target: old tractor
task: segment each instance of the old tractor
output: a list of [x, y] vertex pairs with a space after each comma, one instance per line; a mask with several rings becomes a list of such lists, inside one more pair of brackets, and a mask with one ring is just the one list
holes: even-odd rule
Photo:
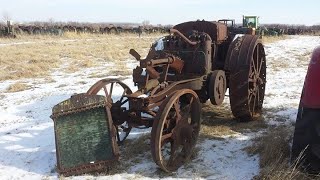
[[229, 31], [226, 25], [218, 22], [200, 21], [192, 21], [179, 24], [170, 29], [170, 35], [165, 36], [153, 43], [146, 57], [142, 58], [135, 50], [131, 49], [129, 53], [139, 61], [139, 65], [133, 71], [133, 81], [138, 90], [134, 92], [122, 81], [115, 79], [103, 79], [95, 83], [86, 93], [76, 95], [54, 107], [52, 117], [54, 121], [57, 153], [58, 171], [66, 175], [77, 174], [99, 169], [118, 157], [117, 145], [122, 144], [133, 128], [151, 128], [151, 150], [153, 159], [160, 168], [167, 172], [175, 171], [189, 159], [196, 144], [200, 129], [201, 119], [201, 104], [209, 99], [213, 105], [219, 105], [223, 102], [227, 88], [229, 89], [230, 104], [233, 115], [241, 121], [250, 121], [257, 117], [261, 111], [264, 98], [266, 81], [266, 60], [264, 47], [258, 36], [249, 34], [235, 34]]
[[257, 16], [243, 16], [242, 21], [242, 25], [238, 26], [236, 24], [234, 19], [221, 19], [217, 21], [226, 25], [227, 25], [228, 29], [228, 31], [234, 35], [239, 34], [245, 34], [258, 35], [262, 36], [263, 34], [263, 30], [259, 25], [259, 17]]
[[243, 16], [243, 27], [252, 28], [258, 29], [259, 23], [259, 17], [257, 16]]

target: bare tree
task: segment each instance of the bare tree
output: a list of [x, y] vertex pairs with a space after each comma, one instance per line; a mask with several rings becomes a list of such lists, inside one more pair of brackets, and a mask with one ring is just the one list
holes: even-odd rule
[[149, 20], [145, 20], [142, 22], [142, 26], [146, 27], [150, 25], [150, 21]]
[[3, 22], [4, 20], [6, 22], [11, 20], [11, 17], [9, 13], [5, 11], [5, 12], [2, 13]]
[[54, 18], [49, 18], [48, 21], [49, 25], [51, 25], [51, 26], [55, 24]]

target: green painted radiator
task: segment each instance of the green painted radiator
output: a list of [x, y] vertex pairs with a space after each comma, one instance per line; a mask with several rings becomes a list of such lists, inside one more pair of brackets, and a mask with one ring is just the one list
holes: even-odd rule
[[105, 98], [104, 96], [94, 95], [78, 94], [54, 106], [52, 116], [54, 123], [57, 161], [57, 169], [59, 173], [67, 176], [80, 174], [97, 171], [102, 171], [108, 167], [111, 166], [114, 161], [118, 160], [119, 154], [117, 145], [111, 116], [110, 109], [106, 104]]

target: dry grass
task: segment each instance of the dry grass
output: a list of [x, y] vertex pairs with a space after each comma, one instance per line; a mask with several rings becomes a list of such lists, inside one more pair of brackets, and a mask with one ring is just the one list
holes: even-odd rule
[[[127, 59], [134, 59], [128, 53], [130, 48], [134, 48], [144, 57], [147, 53], [148, 49], [152, 42], [164, 34], [145, 35], [138, 39], [138, 35], [132, 34], [108, 35], [109, 34], [70, 33], [66, 33], [62, 36], [38, 35], [19, 35], [17, 39], [0, 38], [0, 44], [3, 43], [8, 44], [0, 46], [0, 65], [1, 69], [0, 74], [0, 81], [7, 80], [15, 80], [24, 78], [43, 77], [48, 77], [54, 68], [61, 68], [61, 70], [67, 73], [73, 73], [85, 68], [95, 67], [112, 63], [114, 66], [109, 73], [109, 75], [130, 75], [131, 71], [126, 67]], [[282, 36], [278, 37], [264, 37], [263, 41], [268, 43], [287, 38], [287, 36]]]
[[311, 58], [312, 52], [312, 50], [308, 51], [306, 51], [306, 52], [300, 55], [296, 55], [296, 59], [299, 60], [299, 64], [304, 66], [308, 66], [309, 62]]
[[263, 36], [262, 38], [262, 42], [265, 44], [273, 43], [281, 40], [289, 39], [290, 37], [286, 35], [281, 35], [283, 36]]
[[9, 86], [6, 90], [6, 92], [16, 92], [23, 91], [29, 89], [30, 89], [30, 85], [24, 83], [18, 82], [15, 83], [10, 85]]
[[292, 138], [291, 136], [293, 133], [293, 128], [289, 128], [285, 126], [280, 126], [275, 128], [271, 127], [261, 136], [256, 138], [253, 142], [255, 143], [251, 146], [244, 149], [251, 155], [259, 154], [260, 158], [260, 173], [255, 179], [281, 180], [289, 180], [312, 179], [316, 177], [311, 177], [297, 169], [296, 165], [290, 165], [290, 143]]
[[136, 139], [127, 139], [121, 147], [120, 145], [120, 158], [119, 163], [114, 166], [110, 168], [108, 172], [104, 172], [107, 174], [115, 174], [124, 173], [128, 169], [134, 165], [138, 164], [145, 159], [149, 159], [152, 161], [150, 146], [150, 134], [145, 134]]
[[267, 128], [267, 125], [263, 119], [259, 118], [254, 121], [243, 123], [241, 123], [235, 120], [230, 109], [229, 104], [225, 103], [220, 106], [214, 106], [207, 102], [202, 109], [202, 122], [201, 129], [200, 133], [202, 138], [208, 138], [213, 139], [224, 140], [220, 137], [227, 136], [231, 136], [240, 133], [253, 132], [257, 132]]
[[[123, 69], [127, 60], [134, 58], [128, 53], [130, 48], [134, 48], [144, 56], [145, 56], [152, 42], [162, 35], [158, 34], [140, 38], [133, 34], [115, 35], [76, 34], [67, 34], [61, 37], [51, 36], [20, 36], [18, 39], [10, 40], [11, 45], [0, 46], [0, 65], [1, 69], [0, 74], [0, 81], [11, 79], [16, 79], [38, 77], [46, 77], [51, 73], [53, 68], [62, 68], [62, 70], [68, 73], [75, 72], [83, 68], [86, 68], [100, 66], [111, 62], [116, 65], [111, 69]], [[127, 71], [123, 70], [123, 71], [110, 72], [116, 75], [128, 75]], [[0, 39], [0, 43], [5, 40]], [[19, 43], [20, 42], [28, 42], [26, 43]]]

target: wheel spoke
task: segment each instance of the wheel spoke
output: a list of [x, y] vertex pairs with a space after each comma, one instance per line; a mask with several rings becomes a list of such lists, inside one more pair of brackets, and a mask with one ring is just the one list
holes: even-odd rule
[[259, 77], [257, 80], [258, 83], [259, 81], [258, 85], [262, 85], [266, 82], [261, 78]]
[[191, 97], [188, 110], [187, 112], [189, 113], [191, 109], [192, 104], [194, 99], [195, 98]]
[[186, 123], [190, 123], [188, 121], [190, 113], [190, 109], [191, 111], [192, 104], [191, 103], [186, 106], [184, 108], [183, 114], [181, 114], [182, 118], [182, 120], [188, 122]]
[[108, 97], [109, 96], [108, 91], [106, 87], [107, 86], [103, 86], [103, 88], [105, 92], [106, 97]]
[[[259, 45], [255, 46], [257, 47], [256, 52], [256, 57], [257, 65], [257, 69], [259, 66], [259, 60], [258, 62], [259, 58]], [[258, 71], [257, 73], [259, 73]], [[258, 68], [258, 70], [259, 70], [259, 69]]]
[[124, 100], [123, 102], [119, 101], [121, 102], [120, 106], [124, 105], [127, 101], [128, 102], [129, 99]]
[[110, 88], [110, 96], [112, 96], [113, 87], [114, 83], [112, 81]]
[[263, 56], [260, 60], [259, 72], [259, 76], [260, 76], [261, 68], [262, 70], [263, 60], [264, 62]]
[[252, 58], [251, 61], [252, 61], [252, 65], [254, 70], [254, 74], [257, 74], [257, 70], [255, 65], [254, 58]]
[[178, 101], [174, 102], [174, 106], [176, 117], [176, 124], [181, 118], [181, 114], [179, 113], [181, 113], [179, 101], [177, 100]]
[[[120, 81], [115, 79], [103, 79], [94, 84], [88, 91], [87, 93], [91, 95], [98, 95], [96, 94], [103, 90], [106, 97], [107, 103], [108, 101], [111, 105], [110, 109], [113, 122], [114, 127], [115, 125], [116, 131], [116, 137], [119, 145], [120, 144], [126, 139], [126, 138], [129, 134], [131, 130], [132, 126], [128, 121], [127, 119], [121, 119], [123, 118], [122, 113], [124, 113], [122, 108], [121, 106], [128, 102], [128, 98], [123, 102], [125, 93], [126, 94], [131, 94], [132, 92], [129, 87]], [[115, 100], [116, 99], [112, 99], [112, 95], [114, 87], [118, 84], [120, 88], [124, 89], [124, 91], [120, 99], [121, 101], [114, 102]], [[118, 108], [113, 108], [113, 107], [117, 107]], [[109, 85], [110, 83], [110, 87], [109, 89]]]
[[175, 160], [177, 155], [176, 152], [177, 148], [178, 148], [176, 143], [175, 142], [171, 142], [171, 146], [170, 157], [167, 163], [169, 166], [173, 166], [174, 163], [176, 163]]
[[252, 98], [253, 94], [252, 90], [249, 90], [249, 95], [248, 102], [250, 105]]
[[[158, 113], [162, 112], [161, 115], [158, 120], [158, 123], [154, 123], [154, 127], [152, 128], [151, 137], [151, 143], [152, 147], [151, 149], [153, 158], [160, 167], [167, 172], [170, 172], [175, 170], [182, 165], [191, 156], [191, 152], [194, 147], [199, 133], [200, 119], [199, 113], [200, 107], [199, 100], [195, 92], [187, 89], [183, 89], [176, 92], [168, 97], [168, 98], [160, 107]], [[194, 110], [196, 115], [191, 117], [193, 124], [188, 124], [182, 119], [186, 114], [190, 115]], [[187, 102], [184, 100], [188, 100]]]
[[172, 136], [172, 132], [165, 134], [161, 136], [161, 148], [167, 141], [168, 143], [168, 141]]
[[255, 73], [254, 70], [254, 68], [253, 70], [251, 69], [250, 71], [249, 78], [253, 78]]
[[118, 131], [118, 126], [114, 125], [116, 130], [116, 134], [118, 141], [122, 141], [120, 139], [119, 129]]
[[260, 87], [258, 86], [257, 91], [257, 95], [258, 105], [260, 109]]
[[120, 101], [121, 103], [126, 93], [127, 89], [128, 88], [124, 88], [124, 90], [120, 99]]
[[257, 97], [257, 93], [256, 95], [255, 93], [253, 103], [252, 116], [254, 115], [256, 102]]

